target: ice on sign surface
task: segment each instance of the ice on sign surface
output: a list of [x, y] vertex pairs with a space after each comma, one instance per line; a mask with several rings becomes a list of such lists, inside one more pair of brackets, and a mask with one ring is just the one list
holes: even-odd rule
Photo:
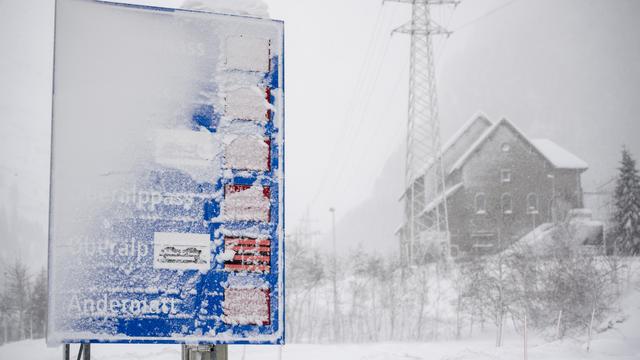
[[270, 210], [270, 188], [261, 186], [229, 185], [225, 187], [225, 194], [222, 206], [222, 215], [223, 219], [231, 221], [249, 221], [268, 222], [270, 218], [269, 214]]
[[267, 171], [269, 168], [269, 142], [262, 137], [250, 135], [241, 135], [234, 139], [226, 146], [225, 157], [226, 165], [228, 168], [240, 170], [250, 170]]
[[267, 113], [269, 106], [266, 96], [266, 91], [258, 87], [243, 87], [233, 90], [227, 92], [226, 97], [226, 115], [233, 119], [251, 120], [256, 122], [263, 123], [268, 120]]
[[156, 130], [154, 133], [155, 152], [154, 157], [157, 164], [185, 172], [191, 176], [194, 180], [202, 182], [209, 181], [217, 176], [220, 166], [219, 155], [220, 143], [214, 135], [207, 131], [177, 130]]
[[226, 65], [229, 70], [236, 70], [262, 72], [268, 72], [270, 67], [270, 43], [269, 39], [241, 35], [227, 38], [226, 42]]
[[270, 322], [270, 307], [269, 292], [267, 289], [253, 288], [228, 288], [224, 290], [223, 313], [222, 318], [224, 322], [229, 324], [256, 325], [268, 325]]

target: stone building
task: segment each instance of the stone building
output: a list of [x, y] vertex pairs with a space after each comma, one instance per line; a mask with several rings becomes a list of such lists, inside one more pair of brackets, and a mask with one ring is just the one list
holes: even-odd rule
[[[548, 223], [565, 217], [570, 209], [583, 208], [583, 192], [580, 175], [589, 167], [584, 161], [548, 139], [530, 139], [512, 123], [506, 119], [493, 123], [485, 115], [477, 115], [464, 125], [443, 147], [443, 168], [446, 187], [446, 198], [452, 255], [493, 253], [508, 246], [543, 223]], [[424, 208], [421, 214], [427, 222], [437, 205], [444, 214], [443, 199], [427, 191]], [[404, 227], [399, 227], [402, 253], [407, 253], [409, 245], [403, 235]], [[438, 176], [434, 166], [430, 166], [425, 176]]]

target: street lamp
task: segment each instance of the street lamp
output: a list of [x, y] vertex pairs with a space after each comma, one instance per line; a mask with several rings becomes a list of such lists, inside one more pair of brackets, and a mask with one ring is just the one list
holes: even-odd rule
[[555, 196], [556, 198], [555, 191], [555, 178], [554, 174], [547, 174], [547, 178], [550, 179], [552, 188], [551, 203], [551, 213], [552, 221], [555, 225], [556, 221], [556, 201]]
[[337, 282], [337, 257], [336, 240], [335, 217], [335, 209], [336, 208], [332, 207], [328, 209], [332, 216], [332, 233], [333, 255], [333, 270], [332, 274], [333, 292], [333, 312], [334, 316], [333, 331], [334, 342], [337, 342], [339, 337], [338, 323], [339, 321], [338, 305]]

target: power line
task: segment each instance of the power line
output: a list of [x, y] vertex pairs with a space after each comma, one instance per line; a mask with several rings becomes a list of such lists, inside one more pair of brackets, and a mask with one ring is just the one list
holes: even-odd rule
[[[345, 114], [345, 123], [347, 123], [347, 128], [340, 132], [338, 139], [334, 142], [333, 149], [329, 159], [334, 160], [337, 156], [341, 145], [345, 139], [349, 139], [355, 127], [357, 129], [360, 125], [349, 122], [353, 114], [357, 112], [359, 103], [358, 96], [362, 94], [369, 94], [371, 86], [367, 86], [367, 80], [371, 77], [365, 76], [370, 68], [369, 63], [376, 64], [374, 54], [377, 47], [379, 35], [381, 31], [380, 27], [382, 24], [382, 5], [379, 9], [378, 16], [372, 33], [364, 60], [363, 65], [360, 69], [358, 80]], [[317, 189], [310, 201], [308, 207], [314, 204], [318, 197], [324, 189], [330, 173], [329, 171], [330, 163], [323, 173], [323, 176]], [[388, 41], [383, 52], [383, 60], [379, 62], [377, 68], [381, 66], [387, 51], [388, 45]], [[342, 164], [346, 161], [343, 157]], [[344, 169], [344, 164], [339, 167]], [[379, 72], [378, 69], [373, 71]]]
[[[389, 114], [391, 107], [387, 107], [382, 115], [378, 117], [378, 121], [372, 128], [372, 134], [371, 138], [376, 138], [380, 131], [382, 122], [390, 117]], [[388, 141], [384, 142], [387, 144], [392, 144], [392, 145], [400, 143], [401, 139], [402, 127], [396, 126], [394, 128], [394, 132], [387, 137]], [[406, 79], [406, 74], [408, 69], [403, 68], [396, 80], [392, 88], [391, 94], [395, 94], [399, 86], [402, 79]], [[355, 163], [359, 164], [363, 161], [366, 156], [370, 154], [369, 149], [371, 145], [375, 144], [375, 142], [369, 142], [369, 146], [364, 147], [363, 150]], [[354, 182], [349, 189], [350, 190], [355, 186]], [[384, 163], [382, 163], [380, 167], [384, 167]], [[390, 150], [393, 152], [394, 148]]]
[[366, 94], [366, 100], [360, 117], [357, 123], [353, 137], [349, 143], [349, 147], [341, 164], [337, 175], [332, 185], [337, 185], [340, 181], [345, 170], [349, 162], [355, 144], [358, 139], [367, 114], [366, 109], [369, 108], [373, 93], [379, 79], [381, 72], [381, 70], [388, 53], [388, 46], [391, 41], [387, 41], [384, 50], [382, 59], [375, 73], [374, 80]]
[[511, 0], [501, 5], [474, 19], [452, 30], [455, 33], [478, 22], [483, 19], [492, 15], [506, 8], [507, 7], [512, 5], [519, 0]]
[[[386, 58], [389, 42], [385, 43], [382, 59], [375, 67], [375, 55], [383, 17], [382, 6], [378, 9], [372, 34], [369, 40], [362, 67], [360, 67], [355, 87], [345, 113], [345, 122], [347, 126], [345, 130], [340, 132], [339, 136], [334, 143], [327, 167], [324, 172], [316, 191], [309, 202], [307, 208], [311, 207], [325, 188], [330, 175], [329, 168], [333, 165], [332, 161], [336, 158], [345, 139], [350, 139], [349, 149], [340, 160], [339, 171], [331, 185], [338, 184], [342, 178], [345, 170], [352, 157], [352, 152], [356, 141], [360, 135], [360, 131], [364, 123], [372, 96], [377, 84], [381, 69]], [[454, 29], [453, 33], [464, 29], [514, 4], [517, 0], [511, 0]], [[445, 51], [448, 44], [448, 35], [441, 43], [434, 63], [437, 66]], [[370, 77], [366, 76], [373, 65], [376, 73], [372, 82], [366, 83]], [[449, 26], [455, 13], [454, 8], [445, 24], [445, 28]], [[361, 114], [357, 122], [348, 121], [357, 113]], [[374, 135], [379, 130], [380, 126], [374, 126]], [[361, 159], [366, 155], [366, 151], [357, 158]], [[445, 1], [441, 3], [458, 3], [455, 1]], [[422, 0], [422, 2], [429, 2], [432, 0]], [[364, 97], [358, 96], [364, 93]], [[399, 2], [413, 2], [411, 1], [403, 1]], [[362, 101], [357, 100], [361, 97]]]
[[[372, 126], [372, 138], [376, 138], [382, 126], [381, 125], [384, 120], [389, 117], [390, 108], [387, 107], [384, 114], [378, 118], [378, 122]], [[396, 80], [389, 94], [395, 94], [399, 86], [401, 80], [405, 78], [407, 69], [403, 68]], [[391, 136], [387, 137], [392, 141], [386, 143], [397, 144], [401, 139], [399, 136], [401, 131], [401, 127], [394, 127], [395, 130]], [[441, 44], [440, 48], [437, 52], [436, 65], [437, 66], [439, 60], [446, 49], [446, 46], [449, 38], [447, 35]], [[369, 146], [375, 142], [370, 142], [360, 154], [355, 164], [359, 164], [369, 153]], [[456, 8], [454, 8], [449, 14], [444, 27], [448, 28], [454, 16]], [[441, 7], [441, 18], [445, 18], [445, 9]], [[384, 167], [384, 164], [380, 165]]]
[[[437, 72], [438, 66], [440, 63], [440, 61], [446, 50], [450, 37], [451, 36], [446, 36], [441, 44], [441, 46], [437, 49], [436, 54], [435, 64], [436, 68], [436, 74]], [[444, 26], [447, 30], [449, 27], [453, 19], [457, 6], [451, 12], [449, 17]]]

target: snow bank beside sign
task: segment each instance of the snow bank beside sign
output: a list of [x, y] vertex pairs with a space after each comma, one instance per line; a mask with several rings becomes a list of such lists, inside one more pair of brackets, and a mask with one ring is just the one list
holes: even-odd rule
[[48, 342], [122, 342], [283, 343], [283, 180], [283, 23], [273, 20], [83, 0], [57, 0], [50, 227]]

